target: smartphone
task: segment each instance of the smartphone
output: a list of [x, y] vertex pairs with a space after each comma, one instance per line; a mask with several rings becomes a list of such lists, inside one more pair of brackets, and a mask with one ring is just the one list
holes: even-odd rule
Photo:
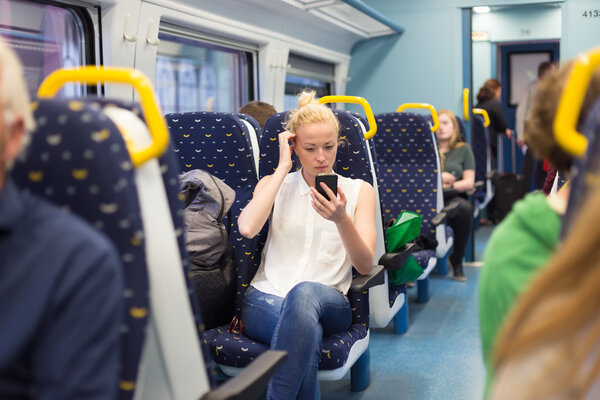
[[337, 181], [338, 176], [335, 174], [320, 174], [316, 176], [315, 185], [316, 190], [328, 200], [330, 200], [328, 195], [326, 194], [324, 189], [321, 187], [320, 183], [323, 182], [332, 190], [335, 196], [337, 196]]

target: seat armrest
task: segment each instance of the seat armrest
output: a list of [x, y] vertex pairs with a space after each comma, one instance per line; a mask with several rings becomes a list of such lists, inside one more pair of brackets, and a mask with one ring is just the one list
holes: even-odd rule
[[476, 181], [474, 184], [473, 188], [470, 189], [464, 192], [468, 196], [472, 196], [484, 186], [484, 182], [482, 181]]
[[269, 380], [278, 368], [287, 358], [287, 352], [270, 350], [263, 353], [249, 365], [238, 375], [232, 378], [217, 388], [207, 393], [200, 400], [253, 400], [263, 398], [266, 391]]
[[390, 253], [386, 253], [379, 259], [378, 264], [382, 266], [388, 270], [400, 270], [404, 265], [412, 252], [412, 250], [415, 245], [414, 243], [408, 243], [401, 248], [399, 252]]
[[385, 283], [384, 267], [380, 265], [374, 265], [368, 275], [361, 275], [353, 279], [351, 285], [351, 290], [355, 292], [360, 292], [375, 286], [381, 285]]
[[437, 227], [439, 225], [446, 222], [448, 212], [453, 210], [459, 206], [459, 204], [455, 202], [447, 205], [435, 216], [433, 217], [431, 221], [433, 225]]
[[447, 213], [445, 212], [440, 212], [433, 217], [431, 221], [432, 224], [437, 227], [437, 226], [446, 222], [447, 217]]

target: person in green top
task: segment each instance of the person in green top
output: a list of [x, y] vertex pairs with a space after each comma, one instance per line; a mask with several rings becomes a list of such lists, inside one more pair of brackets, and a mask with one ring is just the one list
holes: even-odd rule
[[475, 165], [473, 153], [469, 145], [461, 140], [457, 119], [451, 111], [441, 109], [438, 113], [440, 126], [436, 133], [442, 166], [442, 183], [444, 190], [444, 198], [445, 206], [454, 203], [458, 206], [450, 211], [447, 218], [448, 225], [452, 227], [454, 235], [453, 251], [449, 258], [453, 271], [453, 279], [460, 281], [467, 281], [463, 271], [462, 261], [472, 225], [473, 215], [473, 207], [466, 197], [465, 192], [474, 187]]
[[[511, 212], [492, 234], [484, 254], [483, 267], [480, 274], [479, 291], [479, 313], [482, 350], [486, 371], [486, 381], [484, 399], [487, 399], [494, 377], [494, 348], [497, 342], [499, 331], [521, 294], [527, 290], [531, 281], [545, 266], [557, 248], [562, 224], [560, 216], [566, 209], [569, 192], [568, 183], [555, 197], [546, 199], [543, 194], [534, 192], [515, 204]], [[559, 101], [571, 68], [570, 63], [545, 75], [539, 84], [533, 99], [530, 111], [525, 121], [525, 139], [537, 159], [547, 160], [556, 167], [560, 174], [567, 175], [572, 163], [572, 157], [558, 146], [554, 137], [553, 124]], [[600, 95], [600, 70], [597, 70], [589, 85], [581, 110], [579, 120], [581, 124], [594, 102]]]

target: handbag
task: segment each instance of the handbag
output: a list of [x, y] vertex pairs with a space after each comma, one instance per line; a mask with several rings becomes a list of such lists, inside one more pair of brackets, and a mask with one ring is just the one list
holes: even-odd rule
[[398, 217], [392, 226], [385, 231], [386, 239], [389, 252], [394, 252], [398, 250], [407, 243], [415, 239], [419, 235], [422, 220], [422, 216], [417, 213], [408, 211], [403, 211]]
[[395, 270], [389, 271], [389, 277], [391, 286], [399, 286], [404, 284], [408, 282], [414, 281], [422, 275], [424, 271], [413, 256], [412, 253], [403, 266], [400, 270]]
[[[398, 250], [407, 243], [416, 239], [420, 232], [422, 220], [422, 216], [417, 213], [409, 211], [403, 211], [398, 217], [392, 226], [385, 231], [389, 251], [394, 252]], [[411, 254], [401, 269], [388, 271], [391, 286], [398, 286], [417, 279], [424, 271]]]

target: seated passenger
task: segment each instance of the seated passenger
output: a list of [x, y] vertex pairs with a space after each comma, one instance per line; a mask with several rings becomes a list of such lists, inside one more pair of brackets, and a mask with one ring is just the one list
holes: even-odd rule
[[[245, 296], [242, 318], [247, 336], [271, 344], [271, 349], [288, 351], [288, 360], [276, 373], [270, 382], [267, 397], [271, 399], [319, 399], [317, 372], [321, 351], [322, 336], [348, 329], [352, 321], [350, 305], [346, 295], [352, 280], [352, 265], [360, 274], [368, 274], [372, 266], [376, 242], [375, 219], [375, 197], [373, 187], [364, 181], [338, 176], [337, 197], [326, 185], [322, 185], [330, 200], [319, 194], [315, 188], [315, 177], [322, 173], [332, 173], [337, 153], [339, 124], [331, 109], [316, 102], [314, 91], [299, 94], [299, 108], [291, 113], [284, 132], [279, 135], [280, 156], [278, 166], [273, 174], [260, 180], [256, 187], [253, 198], [238, 218], [239, 231], [247, 238], [254, 237], [269, 219], [269, 230], [260, 266]], [[292, 167], [292, 150], [296, 153], [302, 165], [301, 170], [289, 174]]]
[[501, 331], [495, 353], [495, 377], [490, 399], [532, 400], [537, 399], [600, 399], [600, 314], [598, 306], [600, 299], [600, 259], [599, 255], [600, 243], [600, 190], [595, 189], [587, 199], [563, 245], [545, 269], [533, 279], [529, 288], [519, 299]]
[[119, 361], [119, 329], [122, 321], [121, 308], [122, 290], [121, 265], [115, 249], [107, 239], [78, 218], [62, 211], [39, 198], [22, 192], [10, 178], [10, 169], [34, 126], [21, 65], [15, 53], [0, 39], [0, 302], [2, 306], [0, 317], [0, 398], [63, 399], [113, 399], [117, 397]]
[[460, 281], [466, 281], [466, 276], [464, 275], [462, 262], [466, 246], [471, 229], [473, 216], [473, 206], [467, 199], [464, 193], [474, 187], [475, 171], [474, 155], [469, 145], [461, 140], [458, 122], [454, 114], [447, 109], [438, 111], [440, 126], [436, 132], [442, 167], [442, 183], [444, 190], [444, 198], [445, 206], [456, 202], [457, 207], [449, 212], [447, 220], [454, 232], [454, 241], [452, 254], [449, 258], [453, 271], [453, 279]]
[[[554, 197], [547, 197], [541, 192], [528, 194], [524, 199], [516, 203], [506, 218], [495, 230], [490, 238], [484, 256], [484, 264], [480, 274], [479, 290], [480, 328], [483, 356], [487, 371], [486, 380], [486, 394], [493, 379], [492, 358], [492, 350], [496, 342], [498, 331], [518, 296], [528, 287], [531, 280], [548, 261], [557, 247], [561, 226], [561, 215], [565, 213], [569, 192], [568, 184]], [[570, 70], [570, 63], [555, 71], [549, 72], [539, 84], [534, 98], [531, 110], [525, 124], [525, 139], [537, 159], [547, 159], [562, 174], [566, 177], [572, 162], [572, 157], [558, 146], [554, 138], [553, 123], [559, 100]], [[583, 121], [588, 111], [600, 94], [600, 69], [595, 74], [586, 94], [579, 120]]]
[[252, 101], [245, 104], [239, 109], [239, 113], [247, 114], [254, 118], [259, 124], [262, 130], [264, 126], [269, 117], [273, 115], [277, 112], [275, 108], [271, 105], [267, 103], [259, 101]]

